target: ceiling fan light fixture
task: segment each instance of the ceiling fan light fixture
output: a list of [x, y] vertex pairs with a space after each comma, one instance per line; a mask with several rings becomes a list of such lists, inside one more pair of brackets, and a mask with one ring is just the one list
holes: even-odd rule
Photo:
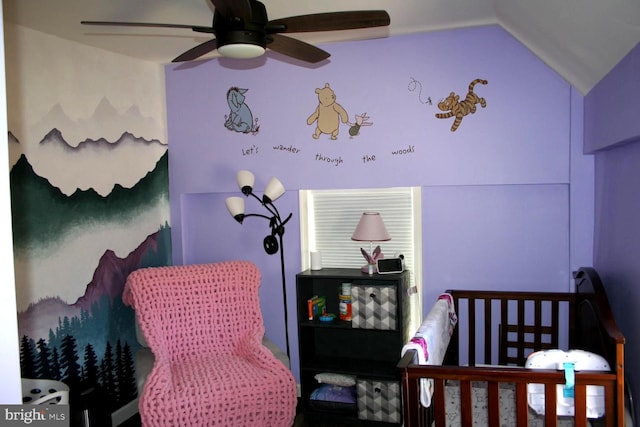
[[217, 28], [216, 35], [218, 50], [221, 56], [239, 59], [246, 59], [259, 57], [265, 53], [266, 49], [266, 34], [262, 31], [253, 28], [243, 29], [223, 29]]
[[234, 44], [229, 44], [218, 47], [218, 50], [221, 56], [233, 58], [238, 59], [246, 59], [255, 58], [261, 56], [265, 53], [265, 48], [261, 46], [253, 44], [247, 43], [232, 43]]

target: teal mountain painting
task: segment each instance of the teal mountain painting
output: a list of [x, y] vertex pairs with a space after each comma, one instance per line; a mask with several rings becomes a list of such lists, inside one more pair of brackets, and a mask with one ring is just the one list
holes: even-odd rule
[[[27, 305], [18, 306], [18, 320], [22, 377], [55, 379], [66, 382], [72, 390], [80, 391], [92, 387], [99, 388], [101, 396], [108, 395], [109, 409], [113, 411], [136, 397], [134, 354], [139, 347], [135, 335], [134, 311], [121, 301], [127, 275], [138, 268], [171, 264], [170, 227], [168, 221], [168, 150], [165, 150], [154, 168], [129, 188], [116, 183], [108, 194], [102, 196], [92, 188], [78, 189], [68, 196], [47, 178], [37, 174], [25, 154], [20, 155], [10, 172], [14, 251], [16, 263], [35, 264], [33, 260], [46, 260], [53, 256], [66, 258], [65, 265], [73, 265], [74, 255], [81, 259], [81, 253], [69, 251], [63, 242], [70, 240], [89, 242], [103, 238], [104, 232], [92, 234], [93, 230], [134, 228], [152, 212], [167, 210], [167, 214], [153, 226], [157, 230], [147, 235], [128, 254], [120, 255], [107, 247], [94, 261], [92, 277], [81, 283], [70, 281], [60, 288], [72, 288], [76, 296], [72, 300], [58, 296], [54, 287], [47, 296], [40, 295]], [[71, 152], [70, 158], [82, 158], [78, 151], [101, 149], [116, 153], [121, 145], [157, 144], [124, 132], [119, 141], [89, 140], [75, 148], [66, 145], [60, 132], [54, 129], [40, 143], [56, 144]], [[16, 289], [23, 291], [32, 284], [16, 279]], [[9, 134], [10, 144], [19, 144], [16, 138]], [[65, 276], [59, 272], [51, 271], [51, 277]], [[102, 242], [92, 246], [108, 245]], [[48, 289], [46, 283], [39, 285]]]

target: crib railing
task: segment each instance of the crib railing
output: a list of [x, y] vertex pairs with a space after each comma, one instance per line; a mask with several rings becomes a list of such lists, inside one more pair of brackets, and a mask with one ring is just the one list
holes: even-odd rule
[[454, 298], [455, 309], [458, 316], [458, 324], [451, 338], [444, 364], [473, 366], [479, 364], [490, 364], [523, 366], [529, 354], [534, 351], [555, 348], [573, 348], [572, 339], [574, 335], [574, 294], [549, 292], [521, 292], [448, 290]]
[[[545, 396], [545, 426], [553, 427], [558, 425], [558, 418], [556, 410], [557, 386], [565, 384], [566, 380], [562, 371], [546, 370], [535, 370], [513, 367], [486, 367], [422, 366], [416, 365], [417, 356], [414, 350], [408, 350], [398, 365], [401, 370], [404, 405], [404, 426], [409, 427], [421, 427], [432, 426], [435, 420], [435, 427], [446, 427], [445, 389], [446, 381], [454, 380], [459, 382], [460, 392], [460, 408], [461, 427], [469, 427], [473, 426], [472, 383], [478, 382], [486, 384], [488, 397], [487, 414], [488, 426], [500, 425], [500, 383], [508, 383], [515, 386], [517, 426], [527, 426], [529, 422], [529, 411], [527, 397], [527, 383], [544, 384]], [[604, 386], [604, 393], [606, 418], [604, 426], [611, 427], [616, 425], [615, 407], [616, 375], [612, 372], [581, 371], [576, 373], [574, 390], [575, 412], [575, 427], [587, 426], [587, 385]], [[434, 391], [430, 408], [424, 408], [420, 402], [420, 382], [422, 378], [434, 379]]]

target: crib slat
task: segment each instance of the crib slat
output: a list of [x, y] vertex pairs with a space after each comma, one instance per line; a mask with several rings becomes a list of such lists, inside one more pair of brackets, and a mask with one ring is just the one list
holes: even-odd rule
[[525, 346], [525, 335], [524, 331], [525, 321], [525, 301], [522, 299], [518, 299], [518, 335], [517, 358], [517, 366], [523, 366], [525, 361], [525, 352], [524, 354]]
[[534, 349], [540, 349], [542, 340], [542, 302], [539, 300], [535, 300], [534, 305], [535, 318], [534, 323], [535, 328], [534, 335]]
[[576, 324], [575, 295], [572, 294], [568, 306], [568, 313], [569, 311], [568, 320], [569, 321], [568, 328], [568, 332], [569, 342], [568, 348], [576, 348], [576, 332], [575, 334]]
[[545, 426], [557, 426], [557, 419], [556, 408], [557, 398], [556, 394], [557, 386], [556, 384], [551, 384], [547, 383], [545, 386]]
[[[606, 398], [605, 401], [605, 414], [611, 414], [615, 413], [616, 407], [615, 409], [615, 404], [614, 399]], [[610, 384], [605, 384], [605, 396], [612, 396], [616, 393], [615, 384], [614, 383]], [[606, 423], [607, 427], [612, 427], [615, 425], [614, 418], [616, 417], [610, 416], [606, 416]], [[616, 413], [619, 420], [624, 419]]]
[[582, 384], [575, 384], [574, 389], [575, 415], [575, 426], [587, 426], [586, 409], [586, 385]]
[[499, 383], [495, 382], [488, 382], [488, 426], [496, 426], [500, 425], [500, 406], [499, 387]]
[[484, 305], [484, 329], [485, 339], [484, 348], [485, 350], [483, 363], [488, 364], [492, 363], [491, 351], [493, 347], [492, 342], [492, 317], [491, 304], [492, 300], [487, 298]]
[[506, 299], [502, 299], [501, 302], [500, 329], [499, 365], [507, 365], [508, 349], [508, 344], [507, 346], [508, 338], [508, 302]]
[[[552, 301], [552, 325], [559, 325], [559, 301]], [[555, 327], [557, 328], [553, 330], [551, 334], [551, 344], [552, 344], [551, 348], [558, 348], [559, 338], [559, 333], [558, 326]], [[569, 319], [573, 319], [570, 316]]]
[[516, 384], [516, 403], [517, 425], [519, 427], [521, 426], [524, 427], [528, 426], [528, 413], [527, 390], [526, 383], [520, 383], [520, 382]]
[[471, 380], [460, 380], [460, 399], [461, 419], [461, 423], [462, 427], [472, 427], [473, 423], [472, 410], [472, 399]]
[[[445, 380], [441, 378], [436, 378], [438, 379], [434, 379], [434, 400], [431, 405], [434, 406], [435, 427], [446, 427], [446, 422], [445, 393]], [[420, 426], [426, 425], [421, 423]]]
[[[445, 354], [445, 364], [450, 364], [455, 366], [459, 366], [460, 362], [459, 357], [460, 359], [460, 341], [461, 337], [459, 331], [461, 321], [459, 317], [458, 323], [458, 327], [454, 328], [449, 345]], [[454, 305], [456, 313], [461, 313], [460, 308], [460, 299], [454, 297]]]
[[475, 298], [469, 298], [468, 301], [469, 328], [468, 331], [469, 338], [468, 339], [469, 344], [468, 347], [469, 354], [468, 355], [468, 362], [469, 366], [475, 366], [476, 342], [476, 328], [475, 321], [476, 317], [475, 310]]
[[[424, 410], [420, 403], [419, 390], [419, 380], [410, 380], [405, 372], [403, 376], [402, 386], [403, 390], [403, 395], [406, 403], [403, 406], [403, 417], [405, 425], [410, 426], [418, 426], [422, 425], [419, 418]], [[411, 410], [410, 408], [421, 408], [417, 411]], [[405, 355], [405, 359], [409, 357], [409, 355]]]

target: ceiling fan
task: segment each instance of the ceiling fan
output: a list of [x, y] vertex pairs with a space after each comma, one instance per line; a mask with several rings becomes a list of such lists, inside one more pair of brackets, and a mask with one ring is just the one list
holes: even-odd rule
[[282, 34], [288, 33], [344, 30], [385, 26], [390, 25], [390, 17], [386, 11], [378, 10], [353, 11], [321, 13], [295, 16], [268, 21], [266, 9], [263, 3], [257, 0], [210, 0], [215, 8], [211, 27], [191, 25], [135, 22], [91, 21], [80, 21], [86, 25], [129, 26], [142, 27], [186, 28], [196, 32], [213, 34], [215, 37], [188, 50], [172, 60], [172, 62], [182, 62], [196, 59], [216, 49], [223, 56], [238, 58], [251, 58], [263, 55], [267, 47], [282, 54], [310, 63], [319, 62], [329, 57], [329, 53], [317, 47], [302, 41]]

